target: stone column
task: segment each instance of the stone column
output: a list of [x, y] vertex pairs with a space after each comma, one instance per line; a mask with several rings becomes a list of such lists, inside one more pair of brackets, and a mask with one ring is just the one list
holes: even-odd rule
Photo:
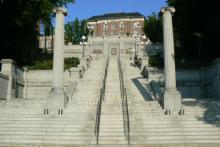
[[11, 59], [2, 59], [1, 63], [2, 65], [1, 73], [2, 73], [8, 76], [9, 79], [8, 84], [7, 91], [7, 95], [6, 99], [9, 101], [13, 98], [17, 97], [16, 96], [16, 82], [15, 67], [15, 62]]
[[48, 110], [49, 114], [62, 114], [62, 112], [67, 102], [67, 97], [64, 91], [64, 73], [63, 75], [64, 69], [64, 15], [68, 14], [67, 13], [67, 11], [65, 8], [59, 7], [53, 10], [54, 13], [56, 13], [56, 17], [55, 36], [54, 48], [53, 63], [53, 77], [52, 86], [51, 90], [48, 95]]
[[174, 11], [176, 10], [172, 7], [165, 7], [161, 9], [161, 12], [163, 16], [163, 29], [164, 49], [164, 58], [165, 78], [165, 84], [164, 101], [163, 99], [164, 104], [164, 108], [166, 111], [168, 115], [178, 115], [181, 109], [181, 96], [180, 92], [176, 89], [176, 77], [175, 64], [174, 45], [173, 31], [172, 18], [172, 13], [176, 12]]

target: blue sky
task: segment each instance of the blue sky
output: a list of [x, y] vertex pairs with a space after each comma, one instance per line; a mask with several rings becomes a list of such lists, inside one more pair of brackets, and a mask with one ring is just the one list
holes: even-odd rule
[[151, 14], [153, 12], [159, 12], [159, 11], [161, 7], [166, 5], [165, 0], [76, 0], [76, 2], [74, 4], [68, 5], [68, 14], [65, 21], [68, 22], [73, 20], [77, 17], [80, 19], [85, 19], [95, 15], [101, 15], [106, 13], [123, 12], [139, 12], [146, 16]]

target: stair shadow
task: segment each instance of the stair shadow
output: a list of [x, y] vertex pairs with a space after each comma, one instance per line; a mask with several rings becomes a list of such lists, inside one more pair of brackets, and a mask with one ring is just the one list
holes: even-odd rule
[[[184, 105], [193, 107], [198, 106], [201, 108], [205, 108], [206, 109], [203, 115], [204, 116], [198, 116], [195, 118], [199, 121], [203, 121], [207, 124], [209, 124], [213, 125], [217, 127], [220, 127], [220, 122], [219, 124], [220, 118], [220, 113], [218, 113], [220, 109], [220, 100], [218, 99], [209, 99], [203, 98], [205, 99], [197, 99], [193, 102], [187, 101], [183, 102]], [[215, 113], [216, 110], [217, 113]], [[212, 113], [214, 112], [214, 114]], [[214, 111], [213, 110], [214, 108]]]
[[138, 79], [145, 79], [141, 77], [136, 77], [138, 78], [133, 78], [132, 81], [137, 88], [141, 94], [145, 101], [153, 101], [152, 97], [151, 96], [144, 86], [140, 83]]

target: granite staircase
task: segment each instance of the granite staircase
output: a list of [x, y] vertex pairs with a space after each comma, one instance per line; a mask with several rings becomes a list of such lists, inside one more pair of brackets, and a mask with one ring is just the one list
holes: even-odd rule
[[32, 145], [53, 144], [51, 145], [60, 144], [66, 145], [71, 144], [96, 144], [94, 133], [94, 127], [97, 98], [98, 98], [98, 92], [100, 89], [100, 85], [102, 78], [105, 64], [105, 60], [94, 60], [91, 65], [91, 66], [85, 74], [84, 78], [79, 81], [75, 92], [72, 99], [71, 99], [63, 113], [63, 115], [57, 116], [43, 115], [43, 107], [46, 102], [46, 99], [15, 99], [9, 102], [5, 101], [1, 101], [0, 114], [0, 146], [18, 146], [25, 145], [29, 144], [30, 147]]
[[150, 76], [150, 80], [143, 79], [140, 74], [140, 70], [136, 68], [129, 66], [129, 61], [124, 59], [125, 75], [126, 83], [128, 95], [129, 106], [130, 126], [130, 144], [142, 144], [167, 145], [171, 144], [182, 145], [203, 144], [207, 144], [211, 145], [215, 144], [217, 147], [220, 143], [220, 100], [200, 99], [183, 99], [184, 115], [175, 117], [171, 116], [164, 115], [164, 111], [158, 102], [154, 100], [154, 96], [150, 88], [149, 83], [153, 80], [159, 81], [159, 79], [155, 79], [155, 76]]
[[[102, 108], [100, 120], [99, 146], [134, 146], [140, 145], [153, 147], [164, 146], [179, 146], [196, 147], [203, 146], [216, 147], [220, 146], [220, 101], [217, 99], [206, 99], [184, 98], [182, 103], [184, 110], [184, 115], [175, 117], [164, 115], [164, 111], [158, 102], [153, 98], [154, 96], [148, 84], [153, 80], [157, 81], [156, 76], [150, 76], [148, 81], [140, 76], [140, 70], [131, 66], [129, 60], [123, 58], [122, 63], [125, 85], [127, 89], [129, 117], [130, 123], [130, 145], [127, 145], [127, 141], [124, 132], [122, 105], [117, 58], [110, 58], [106, 83], [105, 98], [102, 104]], [[29, 147], [34, 146], [56, 146], [69, 145], [84, 146], [88, 145], [92, 147], [97, 146], [96, 138], [94, 133], [96, 120], [96, 111], [106, 64], [106, 60], [102, 58], [92, 61], [90, 68], [86, 72], [84, 78], [79, 81], [72, 99], [71, 99], [62, 115], [56, 116], [43, 115], [43, 109], [47, 99], [14, 99], [11, 101], [0, 101], [0, 146], [25, 146]]]
[[117, 58], [111, 57], [109, 62], [108, 73], [106, 83], [105, 98], [102, 104], [102, 109], [100, 125], [99, 142], [99, 144], [108, 144], [115, 145], [126, 144], [126, 139], [124, 133], [123, 119], [122, 108], [122, 101], [120, 91], [120, 86], [118, 68]]

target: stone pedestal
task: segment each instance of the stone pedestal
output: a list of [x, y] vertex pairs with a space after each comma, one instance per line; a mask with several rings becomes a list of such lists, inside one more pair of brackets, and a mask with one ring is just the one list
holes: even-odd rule
[[181, 96], [180, 92], [176, 90], [172, 92], [167, 91], [165, 90], [163, 98], [163, 101], [165, 112], [167, 115], [178, 115], [180, 113], [181, 109]]
[[11, 99], [17, 97], [15, 96], [16, 90], [16, 82], [15, 67], [15, 62], [11, 59], [2, 59], [1, 64], [2, 64], [1, 71], [1, 72], [9, 77], [7, 92], [7, 96], [6, 99], [10, 101]]
[[56, 114], [54, 115], [60, 114], [61, 116], [63, 109], [64, 109], [66, 104], [67, 104], [68, 99], [66, 93], [65, 94], [64, 89], [54, 88], [53, 87], [48, 95], [48, 106], [49, 114], [53, 114], [51, 115]]
[[181, 109], [181, 96], [180, 92], [176, 89], [176, 79], [175, 62], [174, 45], [173, 32], [172, 17], [172, 13], [176, 12], [174, 11], [176, 10], [172, 7], [165, 7], [161, 9], [161, 13], [163, 14], [163, 28], [164, 48], [164, 58], [165, 78], [165, 87], [164, 98], [163, 102], [165, 111], [170, 115], [178, 115]]
[[64, 79], [63, 75], [64, 71], [64, 15], [68, 14], [67, 13], [67, 11], [65, 8], [59, 7], [53, 10], [54, 13], [56, 13], [56, 17], [55, 36], [54, 48], [53, 65], [53, 75], [52, 88], [48, 95], [48, 102], [47, 109], [49, 114], [62, 114], [62, 112], [67, 102], [67, 97], [64, 91], [64, 85], [63, 83]]
[[70, 68], [70, 81], [74, 82], [72, 81], [78, 81], [80, 78], [80, 71], [79, 67], [74, 67]]

